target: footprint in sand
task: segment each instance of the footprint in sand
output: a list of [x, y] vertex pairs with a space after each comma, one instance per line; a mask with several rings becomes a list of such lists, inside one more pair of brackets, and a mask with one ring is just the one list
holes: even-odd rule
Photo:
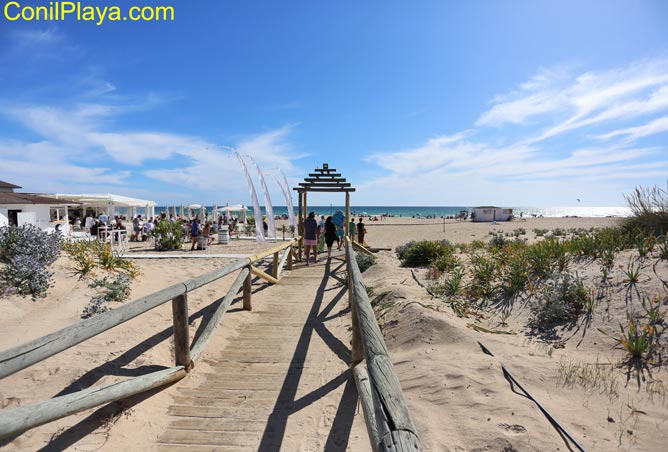
[[526, 433], [526, 429], [524, 426], [517, 424], [510, 424], [500, 423], [502, 424], [498, 424], [498, 427], [505, 431], [507, 433], [515, 435], [519, 435], [524, 434]]

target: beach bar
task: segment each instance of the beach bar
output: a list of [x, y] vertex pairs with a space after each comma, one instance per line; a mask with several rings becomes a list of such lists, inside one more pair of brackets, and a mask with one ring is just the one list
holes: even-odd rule
[[13, 190], [23, 188], [0, 180], [0, 227], [11, 225], [20, 226], [30, 224], [46, 231], [58, 231], [64, 234], [69, 234], [68, 209], [80, 205], [72, 200], [56, 199], [42, 195], [30, 193], [18, 193]]
[[504, 208], [492, 206], [482, 206], [478, 207], [475, 207], [471, 216], [472, 222], [481, 222], [504, 221], [511, 221], [513, 217], [513, 209], [509, 208]]

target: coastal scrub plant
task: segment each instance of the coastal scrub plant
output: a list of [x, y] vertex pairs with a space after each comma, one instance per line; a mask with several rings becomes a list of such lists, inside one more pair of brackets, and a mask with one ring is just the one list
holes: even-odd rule
[[125, 274], [117, 274], [113, 279], [108, 277], [93, 280], [89, 285], [90, 288], [102, 289], [97, 295], [93, 297], [85, 308], [81, 316], [85, 319], [109, 310], [109, 303], [121, 303], [128, 299], [131, 291], [130, 284], [131, 278]]
[[642, 230], [647, 236], [651, 235], [658, 236], [668, 234], [668, 187], [665, 189], [658, 186], [648, 187], [639, 186], [630, 194], [624, 196], [632, 213], [623, 223], [623, 228], [629, 231]]
[[140, 275], [140, 270], [130, 261], [123, 258], [122, 254], [112, 249], [110, 243], [91, 242], [100, 267], [108, 271], [117, 272], [123, 272], [133, 279]]
[[448, 255], [452, 255], [456, 252], [456, 248], [448, 240], [436, 241], [431, 241], [425, 240], [411, 243], [405, 248], [397, 249], [397, 253], [401, 256], [402, 264], [406, 267], [421, 267], [430, 265], [440, 257]]
[[531, 312], [531, 323], [540, 326], [553, 326], [565, 323], [570, 322], [576, 319], [586, 305], [590, 295], [581, 279], [578, 275], [566, 272], [555, 274], [548, 279], [540, 292], [538, 300], [530, 306]]
[[361, 273], [365, 272], [369, 268], [375, 263], [375, 257], [364, 253], [356, 253], [355, 256], [356, 261]]
[[29, 295], [33, 297], [43, 297], [50, 286], [53, 273], [46, 270], [60, 255], [62, 244], [61, 236], [56, 233], [48, 233], [32, 225], [24, 225], [20, 227], [8, 226], [0, 227], [0, 261], [6, 265], [0, 271], [0, 291], [24, 296]]
[[79, 274], [79, 278], [83, 279], [89, 276], [97, 266], [94, 255], [92, 251], [92, 246], [87, 241], [79, 241], [75, 242], [65, 242], [62, 249], [67, 253], [72, 260], [75, 266], [75, 274]]

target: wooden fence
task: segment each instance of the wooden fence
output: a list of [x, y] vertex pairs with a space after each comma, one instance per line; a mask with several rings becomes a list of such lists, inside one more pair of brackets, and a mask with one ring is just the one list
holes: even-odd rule
[[[172, 302], [175, 350], [175, 366], [102, 387], [94, 387], [36, 403], [0, 412], [0, 440], [10, 436], [69, 415], [131, 396], [181, 379], [192, 369], [219, 325], [227, 309], [243, 287], [243, 308], [251, 311], [251, 277], [256, 275], [274, 284], [278, 282], [284, 265], [291, 269], [293, 260], [293, 247], [297, 242], [291, 240], [198, 277], [176, 284], [113, 309], [22, 345], [0, 353], [0, 379], [19, 371], [74, 346], [170, 301]], [[187, 293], [237, 271], [239, 272], [231, 287], [195, 342], [190, 345], [189, 334]], [[258, 268], [253, 264], [273, 254], [272, 275]]]
[[[401, 387], [367, 293], [355, 256], [352, 242], [346, 237], [346, 251], [349, 297], [352, 315], [352, 358], [353, 372], [360, 399], [371, 444], [374, 451], [400, 452], [405, 451], [421, 451], [421, 446], [418, 434], [403, 396]], [[366, 370], [358, 365], [362, 360], [366, 360]]]

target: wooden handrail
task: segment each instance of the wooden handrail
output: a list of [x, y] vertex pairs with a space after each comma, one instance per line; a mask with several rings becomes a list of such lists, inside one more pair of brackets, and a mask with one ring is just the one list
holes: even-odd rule
[[[0, 379], [12, 374], [80, 343], [169, 301], [173, 302], [176, 366], [102, 387], [95, 387], [25, 406], [0, 412], [0, 439], [75, 413], [130, 396], [176, 381], [184, 377], [201, 355], [232, 301], [243, 286], [244, 308], [250, 309], [251, 264], [283, 249], [290, 249], [297, 242], [293, 240], [247, 258], [241, 259], [222, 268], [174, 285], [138, 299], [119, 307], [27, 343], [0, 353]], [[239, 274], [214, 313], [208, 321], [198, 339], [190, 347], [188, 329], [187, 293], [239, 270]]]
[[[346, 237], [346, 251], [348, 279], [352, 295], [351, 307], [353, 316], [353, 358], [356, 353], [356, 349], [363, 348], [372, 400], [364, 400], [362, 406], [373, 407], [374, 419], [364, 416], [374, 451], [421, 451], [421, 446], [419, 437], [403, 395], [400, 384], [372, 307], [356, 260], [351, 241]], [[365, 397], [368, 391], [359, 391], [360, 397]], [[356, 379], [363, 380], [363, 375], [358, 373]]]

